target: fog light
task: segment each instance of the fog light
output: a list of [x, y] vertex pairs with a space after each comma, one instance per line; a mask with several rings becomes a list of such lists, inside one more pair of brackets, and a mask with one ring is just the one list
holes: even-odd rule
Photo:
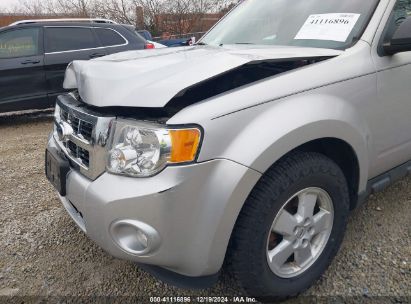
[[138, 230], [137, 233], [137, 238], [138, 242], [143, 246], [141, 247], [147, 248], [148, 246], [148, 239], [147, 235], [146, 235], [140, 230]]
[[110, 228], [110, 233], [115, 243], [124, 251], [129, 254], [141, 256], [149, 254], [156, 250], [159, 246], [161, 241], [158, 232], [152, 227], [146, 224], [139, 221], [133, 220], [121, 220], [113, 223]]

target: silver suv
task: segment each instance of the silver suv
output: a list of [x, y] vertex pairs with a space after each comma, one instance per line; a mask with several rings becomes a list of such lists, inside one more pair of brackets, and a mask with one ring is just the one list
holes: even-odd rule
[[201, 287], [215, 282], [224, 262], [247, 294], [267, 299], [288, 297], [302, 292], [323, 274], [340, 247], [350, 212], [372, 193], [379, 191], [411, 171], [411, 1], [381, 0], [336, 0], [322, 1], [244, 0], [193, 47], [126, 52], [90, 61], [74, 61], [67, 69], [64, 86], [72, 92], [58, 97], [55, 115], [55, 128], [49, 140], [46, 156], [46, 174], [57, 189], [63, 204], [78, 226], [93, 240], [113, 256], [137, 262], [162, 279], [179, 285]]

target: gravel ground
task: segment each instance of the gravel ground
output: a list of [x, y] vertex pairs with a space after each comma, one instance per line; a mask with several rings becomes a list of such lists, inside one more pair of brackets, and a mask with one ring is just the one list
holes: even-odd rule
[[[122, 300], [148, 301], [150, 296], [240, 296], [228, 273], [224, 275], [216, 287], [204, 291], [187, 291], [174, 288], [156, 280], [132, 263], [112, 258], [93, 243], [77, 228], [59, 202], [56, 195], [44, 176], [44, 151], [48, 134], [52, 125], [51, 118], [43, 115], [0, 117], [0, 302], [12, 300], [34, 302], [45, 297], [59, 301], [63, 299], [86, 300], [120, 296]], [[366, 205], [353, 212], [341, 251], [322, 279], [303, 295], [291, 302], [315, 301], [321, 299], [325, 302], [339, 303], [360, 300], [386, 302], [411, 302], [411, 177], [399, 182], [382, 193], [371, 197]]]

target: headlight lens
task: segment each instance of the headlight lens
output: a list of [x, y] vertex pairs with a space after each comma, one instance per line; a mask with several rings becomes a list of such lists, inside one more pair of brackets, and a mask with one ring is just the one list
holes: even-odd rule
[[200, 130], [196, 128], [184, 129], [168, 129], [160, 125], [155, 125], [139, 122], [133, 122], [125, 120], [118, 120], [113, 123], [112, 133], [110, 139], [111, 145], [111, 149], [108, 154], [107, 165], [107, 171], [111, 173], [125, 175], [135, 177], [146, 177], [154, 175], [165, 168], [169, 164], [175, 164], [192, 162], [195, 160], [199, 147], [201, 136]]

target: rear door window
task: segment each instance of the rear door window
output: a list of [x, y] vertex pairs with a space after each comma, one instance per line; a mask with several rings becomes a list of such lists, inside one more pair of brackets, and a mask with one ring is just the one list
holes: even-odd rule
[[127, 43], [127, 41], [120, 35], [115, 31], [110, 29], [100, 28], [96, 28], [94, 29], [100, 42], [104, 47], [113, 46], [123, 45]]
[[96, 48], [101, 46], [94, 35], [91, 28], [73, 27], [47, 27], [45, 30], [45, 43], [46, 53], [60, 52], [82, 50], [91, 49]]
[[26, 29], [22, 29], [9, 31], [4, 33], [0, 34], [0, 59], [13, 58], [33, 56], [39, 55], [40, 51], [39, 48], [39, 44], [40, 28], [28, 28]]

